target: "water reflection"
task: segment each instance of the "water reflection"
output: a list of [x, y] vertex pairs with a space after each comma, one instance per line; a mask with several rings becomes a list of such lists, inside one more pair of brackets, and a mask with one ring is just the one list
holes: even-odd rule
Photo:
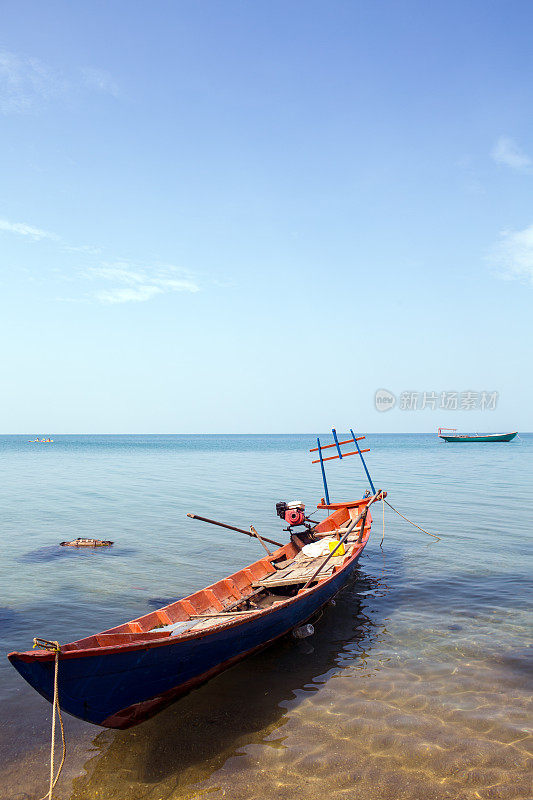
[[238, 756], [243, 746], [261, 742], [275, 748], [283, 747], [283, 727], [288, 708], [292, 708], [308, 695], [315, 692], [345, 664], [367, 656], [380, 632], [379, 620], [365, 615], [365, 603], [357, 593], [385, 592], [382, 580], [362, 575], [359, 580], [337, 598], [335, 607], [328, 606], [316, 625], [314, 637], [299, 641], [288, 637], [259, 654], [251, 657], [145, 723], [129, 731], [101, 732], [92, 742], [97, 751], [85, 765], [86, 775], [75, 780], [72, 797], [80, 800], [99, 797], [136, 798], [144, 796], [148, 786], [153, 785], [179, 791], [208, 777], [230, 757]]
[[73, 558], [85, 559], [94, 557], [103, 558], [124, 557], [134, 555], [138, 552], [135, 548], [127, 547], [122, 547], [114, 545], [110, 547], [64, 547], [58, 544], [41, 547], [23, 554], [14, 559], [16, 561], [20, 563], [31, 563], [50, 562], [58, 559]]
[[183, 597], [174, 596], [172, 597], [157, 597], [151, 598], [147, 600], [147, 605], [152, 608], [158, 609], [171, 604], [182, 598]]
[[0, 606], [0, 635], [16, 628], [18, 620], [18, 614], [12, 609], [8, 607], [4, 607]]

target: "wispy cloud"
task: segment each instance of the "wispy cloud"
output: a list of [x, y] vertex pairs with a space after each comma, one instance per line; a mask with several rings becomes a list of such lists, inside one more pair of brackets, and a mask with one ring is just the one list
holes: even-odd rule
[[67, 88], [67, 84], [59, 75], [38, 59], [21, 57], [6, 51], [0, 51], [0, 110], [4, 113], [19, 113], [31, 110], [37, 99], [46, 100], [62, 92]]
[[140, 302], [148, 300], [163, 291], [159, 287], [152, 285], [141, 285], [134, 288], [116, 288], [109, 290], [104, 290], [96, 293], [95, 296], [98, 301], [105, 304], [117, 304], [131, 302]]
[[124, 262], [105, 265], [88, 270], [88, 277], [103, 280], [113, 285], [108, 288], [97, 290], [93, 295], [100, 303], [111, 304], [146, 301], [157, 295], [170, 292], [199, 292], [199, 287], [192, 278], [183, 270], [172, 265], [159, 266], [152, 268], [141, 267]]
[[2, 231], [28, 237], [34, 240], [48, 239], [58, 242], [60, 241], [60, 237], [55, 234], [29, 225], [25, 223], [14, 223], [4, 219], [0, 219], [0, 231]]
[[533, 164], [533, 160], [524, 152], [512, 138], [505, 136], [501, 136], [497, 141], [491, 153], [493, 159], [496, 163], [504, 165], [518, 171], [529, 172]]
[[491, 259], [498, 267], [501, 277], [509, 279], [515, 278], [527, 280], [533, 282], [533, 224], [521, 230], [513, 231], [502, 231], [499, 244], [493, 250]]
[[35, 58], [23, 56], [0, 49], [0, 112], [5, 114], [33, 112], [40, 106], [56, 97], [65, 96], [81, 88], [110, 94], [116, 97], [118, 93], [118, 86], [110, 74], [104, 70], [92, 67], [77, 68], [67, 77], [58, 69], [52, 67]]
[[[107, 304], [147, 301], [156, 296], [166, 293], [184, 292], [195, 293], [201, 289], [191, 273], [174, 265], [158, 264], [151, 266], [144, 264], [133, 264], [128, 261], [121, 260], [112, 262], [100, 261], [99, 265], [62, 273], [61, 280], [72, 281], [74, 276], [100, 284], [89, 294], [85, 293], [85, 299]], [[101, 252], [99, 248], [85, 245], [73, 246], [56, 234], [25, 223], [13, 222], [0, 218], [0, 232], [22, 236], [34, 241], [49, 240], [56, 243], [60, 251], [79, 254], [94, 263], [100, 256]], [[61, 273], [56, 267], [55, 272]]]

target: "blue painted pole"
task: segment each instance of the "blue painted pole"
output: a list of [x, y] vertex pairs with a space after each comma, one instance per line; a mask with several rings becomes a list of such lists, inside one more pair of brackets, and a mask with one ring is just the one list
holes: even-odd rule
[[372, 490], [373, 495], [375, 495], [376, 491], [368, 470], [363, 456], [360, 449], [357, 439], [352, 429], [350, 429], [350, 432], [354, 441], [356, 445], [357, 450], [360, 456], [361, 460]]
[[339, 458], [342, 459], [342, 454], [335, 429], [333, 428], [332, 427], [332, 432], [337, 449], [338, 450]]
[[317, 442], [319, 454], [320, 463], [322, 474], [324, 486], [326, 503], [329, 505], [330, 504], [329, 495], [326, 477], [323, 459], [321, 449], [320, 441], [317, 436]]

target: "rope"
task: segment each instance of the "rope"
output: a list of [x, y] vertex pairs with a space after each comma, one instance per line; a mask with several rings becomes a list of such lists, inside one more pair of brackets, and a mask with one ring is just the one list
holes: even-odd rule
[[[53, 792], [64, 765], [66, 754], [66, 743], [64, 729], [58, 697], [58, 675], [60, 646], [58, 641], [50, 641], [37, 637], [33, 640], [33, 647], [55, 652], [54, 675], [54, 692], [52, 718], [51, 749], [50, 758], [50, 780], [48, 793], [39, 800], [52, 800], [53, 796]], [[56, 776], [54, 777], [55, 736], [56, 724], [56, 709], [59, 720], [62, 740], [62, 758]]]
[[403, 515], [387, 501], [384, 501], [390, 508], [402, 518], [409, 523], [424, 533], [430, 536], [439, 541], [441, 540], [441, 537], [435, 535], [427, 531], [416, 524]]
[[382, 539], [380, 543], [380, 548], [382, 547], [384, 539], [385, 533], [385, 502], [383, 499], [382, 506], [382, 513], [383, 511], [382, 517], [383, 515], [382, 524]]

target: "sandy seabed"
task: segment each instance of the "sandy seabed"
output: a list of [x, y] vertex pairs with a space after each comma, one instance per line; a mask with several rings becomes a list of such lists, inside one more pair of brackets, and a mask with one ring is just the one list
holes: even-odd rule
[[[67, 764], [55, 794], [59, 800], [219, 800], [295, 800], [321, 798], [364, 800], [529, 800], [533, 796], [531, 742], [527, 726], [532, 707], [527, 689], [527, 648], [510, 658], [501, 656], [493, 643], [496, 630], [502, 651], [506, 636], [513, 636], [514, 621], [456, 611], [440, 622], [431, 611], [403, 610], [388, 617], [368, 616], [351, 594], [345, 592], [336, 609], [328, 609], [318, 624], [315, 636], [297, 643], [288, 639], [251, 658], [147, 722], [126, 732], [104, 731], [68, 720], [72, 735]], [[46, 790], [47, 749], [43, 747], [10, 764], [4, 772], [2, 800], [35, 800]], [[372, 586], [374, 599], [385, 593], [378, 579]], [[427, 614], [427, 625], [421, 625], [422, 614]], [[348, 624], [353, 634], [346, 638]]]

